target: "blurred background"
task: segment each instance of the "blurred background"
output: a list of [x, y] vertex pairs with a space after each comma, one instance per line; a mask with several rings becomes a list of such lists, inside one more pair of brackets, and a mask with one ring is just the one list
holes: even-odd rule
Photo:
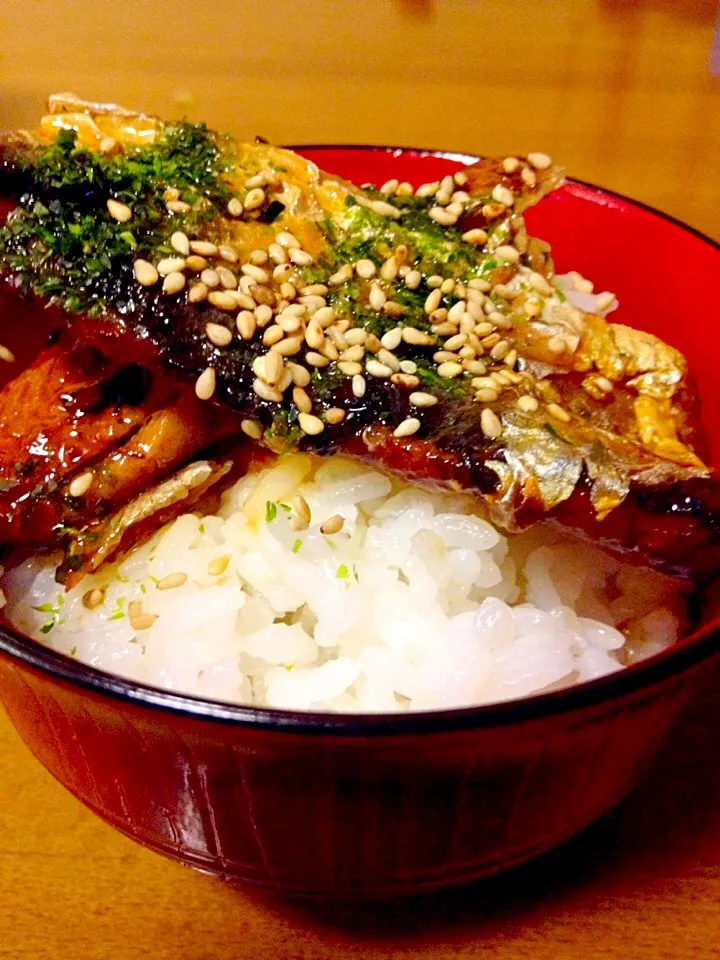
[[720, 61], [716, 0], [345, 0], [216, 0], [212, 5], [182, 0], [2, 0], [0, 7], [0, 128], [33, 124], [48, 93], [67, 89], [87, 98], [117, 101], [148, 112], [199, 119], [247, 138], [260, 134], [277, 143], [369, 143], [431, 147], [479, 153], [550, 152], [574, 175], [634, 196], [665, 210], [720, 239]]

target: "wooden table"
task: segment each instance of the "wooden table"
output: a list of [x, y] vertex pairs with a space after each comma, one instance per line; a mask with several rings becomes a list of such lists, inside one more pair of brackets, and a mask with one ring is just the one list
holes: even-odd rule
[[[0, 128], [33, 122], [47, 93], [67, 88], [89, 97], [118, 99], [141, 109], [198, 117], [247, 137], [259, 132], [278, 142], [391, 142], [495, 153], [547, 148], [575, 174], [655, 203], [718, 237], [720, 233], [720, 86], [707, 70], [717, 9], [715, 0], [511, 0], [377, 0], [374, 6], [350, 0], [309, 0], [299, 3], [217, 1], [211, 9], [183, 0], [128, 0], [120, 6], [85, 0], [57, 0], [52, 4], [4, 0], [0, 14]], [[464, 890], [392, 907], [322, 915], [237, 890], [164, 861], [132, 844], [86, 812], [38, 767], [0, 713], [0, 957], [9, 960], [182, 960], [470, 957], [546, 960], [653, 960], [720, 957], [720, 768], [717, 751], [720, 716], [720, 669], [706, 678], [704, 693], [681, 721], [650, 779], [613, 815], [555, 854], [511, 874]]]
[[491, 957], [500, 960], [695, 960], [720, 957], [720, 770], [717, 747], [720, 724], [720, 667], [705, 673], [695, 700], [678, 723], [651, 776], [618, 810], [558, 851], [506, 875], [460, 890], [384, 907], [310, 910], [235, 888], [180, 867], [140, 848], [95, 818], [48, 776], [28, 753], [4, 716], [0, 721], [0, 956], [4, 960], [235, 960], [303, 960]]

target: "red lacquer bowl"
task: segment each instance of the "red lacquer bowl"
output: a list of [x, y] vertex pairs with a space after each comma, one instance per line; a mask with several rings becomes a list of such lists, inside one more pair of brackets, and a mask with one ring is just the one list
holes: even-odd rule
[[[6, 629], [0, 629], [0, 696], [23, 739], [41, 762], [76, 797], [125, 834], [174, 859], [218, 875], [297, 895], [325, 897], [390, 896], [455, 884], [503, 869], [545, 851], [583, 828], [627, 794], [649, 764], [679, 708], [690, 693], [699, 666], [720, 648], [720, 623], [714, 622], [671, 650], [640, 665], [580, 687], [495, 706], [413, 715], [368, 717], [304, 714], [236, 707], [175, 695], [109, 676], [50, 651]], [[720, 248], [708, 239], [657, 212], [595, 187], [571, 181], [529, 214], [530, 231], [552, 242], [559, 271], [575, 268], [621, 299], [617, 320], [651, 330], [685, 351], [704, 399], [702, 415], [714, 462], [720, 462], [720, 393], [717, 389], [716, 326], [708, 312], [720, 272]], [[357, 182], [408, 179], [416, 185], [457, 169], [473, 158], [394, 149], [309, 147], [300, 151], [326, 168]]]

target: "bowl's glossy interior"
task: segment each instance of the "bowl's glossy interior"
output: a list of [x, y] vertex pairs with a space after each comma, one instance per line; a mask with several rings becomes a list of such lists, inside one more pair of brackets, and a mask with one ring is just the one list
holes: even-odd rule
[[[720, 626], [709, 621], [692, 637], [651, 660], [589, 684], [513, 702], [463, 710], [373, 717], [283, 712], [215, 703], [142, 686], [95, 671], [0, 626], [0, 697], [25, 742], [48, 770], [81, 801], [130, 837], [181, 862], [227, 877], [298, 895], [332, 897], [393, 895], [454, 884], [502, 869], [546, 850], [582, 828], [623, 797], [646, 769], [675, 714], [689, 694], [698, 663], [720, 650]], [[619, 295], [622, 305], [616, 319], [658, 333], [685, 351], [703, 396], [703, 422], [715, 463], [720, 462], [720, 393], [715, 391], [717, 334], [707, 312], [712, 309], [712, 286], [720, 272], [720, 247], [654, 211], [593, 187], [571, 182], [528, 214], [530, 231], [551, 241], [559, 270], [576, 269]], [[325, 168], [359, 182], [405, 179], [417, 184], [452, 171], [471, 158], [381, 148], [313, 147], [300, 150]]]
[[[571, 180], [526, 214], [530, 232], [550, 242], [558, 272], [574, 269], [594, 281], [596, 291], [613, 290], [621, 303], [612, 320], [651, 331], [684, 352], [701, 396], [702, 430], [712, 463], [720, 464], [720, 392], [716, 388], [716, 351], [720, 344], [719, 328], [707, 320], [720, 267], [720, 246], [700, 233], [649, 207], [594, 186]], [[0, 648], [10, 655], [76, 683], [151, 705], [229, 721], [297, 729], [333, 729], [338, 732], [452, 729], [502, 723], [565, 710], [603, 700], [658, 681], [701, 661], [720, 647], [720, 618], [708, 622], [673, 649], [624, 671], [580, 686], [495, 705], [423, 714], [357, 717], [352, 715], [281, 711], [237, 706], [174, 694], [108, 675], [45, 649], [4, 626], [0, 626]], [[411, 181], [415, 186], [460, 168], [476, 159], [469, 155], [391, 147], [310, 145], [294, 148], [324, 169], [358, 183], [380, 183], [392, 177]]]

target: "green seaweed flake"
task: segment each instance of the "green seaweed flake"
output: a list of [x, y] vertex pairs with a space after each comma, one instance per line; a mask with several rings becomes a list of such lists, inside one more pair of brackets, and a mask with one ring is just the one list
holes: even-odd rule
[[[62, 130], [48, 147], [21, 151], [15, 160], [32, 182], [19, 207], [0, 230], [0, 262], [18, 275], [27, 289], [39, 295], [52, 297], [70, 312], [102, 313], [106, 306], [104, 282], [135, 255], [159, 247], [176, 227], [176, 218], [167, 217], [163, 190], [173, 185], [191, 207], [185, 226], [194, 227], [216, 215], [216, 209], [226, 204], [231, 193], [223, 178], [232, 158], [227, 142], [202, 124], [181, 123], [166, 126], [155, 143], [106, 155], [78, 145], [75, 131]], [[117, 223], [105, 209], [108, 197], [130, 204], [134, 215], [129, 223]]]

